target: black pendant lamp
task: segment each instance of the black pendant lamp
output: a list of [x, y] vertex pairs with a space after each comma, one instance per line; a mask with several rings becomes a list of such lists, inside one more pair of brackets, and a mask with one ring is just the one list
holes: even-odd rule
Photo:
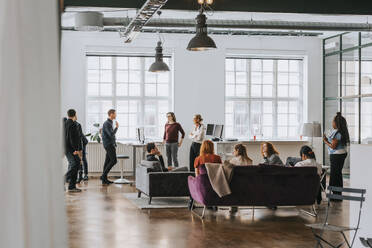
[[207, 31], [206, 17], [204, 13], [203, 14], [203, 9], [201, 9], [200, 12], [196, 18], [196, 23], [197, 21], [196, 28], [196, 35], [190, 41], [187, 47], [187, 50], [192, 51], [203, 51], [217, 48], [215, 43], [212, 38], [209, 37]]
[[163, 50], [161, 41], [158, 41], [157, 46], [155, 49], [156, 52], [155, 57], [155, 62], [150, 66], [149, 71], [152, 72], [165, 72], [169, 71], [169, 67], [168, 66], [163, 60], [163, 54], [162, 52]]

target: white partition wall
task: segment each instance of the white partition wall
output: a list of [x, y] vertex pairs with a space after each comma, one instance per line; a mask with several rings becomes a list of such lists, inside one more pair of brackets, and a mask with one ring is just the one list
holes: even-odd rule
[[[359, 237], [372, 237], [372, 171], [371, 157], [372, 151], [372, 145], [362, 145], [352, 144], [350, 152], [350, 186], [353, 188], [363, 188], [367, 190], [366, 196], [366, 200], [363, 207], [360, 227], [362, 227], [358, 233], [357, 238], [353, 247], [359, 248], [363, 247], [359, 240]], [[355, 203], [351, 203], [350, 208], [350, 225], [354, 225], [357, 221], [358, 213], [359, 206]]]
[[66, 222], [63, 195], [62, 161], [60, 103], [58, 12], [57, 1], [45, 0], [0, 0], [0, 125], [1, 129], [0, 148], [0, 248], [48, 248], [67, 247], [66, 230]]

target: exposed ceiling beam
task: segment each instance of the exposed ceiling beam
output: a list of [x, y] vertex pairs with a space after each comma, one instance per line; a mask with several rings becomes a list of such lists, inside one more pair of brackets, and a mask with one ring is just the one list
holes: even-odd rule
[[[217, 11], [232, 11], [255, 12], [293, 13], [333, 14], [372, 15], [372, 1], [368, 0], [310, 0], [257, 0], [214, 0], [212, 8]], [[102, 7], [125, 8], [132, 8], [139, 9], [145, 2], [145, 0], [64, 0], [65, 7], [70, 7], [74, 6], [78, 7]], [[197, 0], [169, 0], [164, 9], [185, 10], [198, 10]]]

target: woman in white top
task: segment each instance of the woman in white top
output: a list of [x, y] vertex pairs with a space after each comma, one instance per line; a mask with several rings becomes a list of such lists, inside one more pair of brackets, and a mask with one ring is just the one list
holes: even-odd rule
[[200, 156], [200, 151], [201, 145], [204, 140], [205, 136], [205, 127], [202, 123], [203, 119], [200, 114], [196, 114], [193, 119], [194, 125], [193, 129], [189, 135], [189, 137], [192, 141], [191, 148], [190, 146], [190, 150], [189, 161], [190, 159], [189, 167], [190, 171], [195, 171], [194, 162], [196, 157]]
[[252, 165], [252, 159], [249, 158], [247, 154], [247, 150], [245, 146], [242, 144], [236, 144], [234, 148], [234, 159], [233, 157], [230, 161], [231, 164], [236, 165]]
[[302, 161], [299, 162], [295, 164], [295, 167], [316, 167], [317, 169], [318, 175], [321, 176], [322, 172], [322, 166], [318, 163], [316, 162], [316, 158], [314, 153], [312, 149], [308, 146], [303, 146], [300, 151], [300, 154]]

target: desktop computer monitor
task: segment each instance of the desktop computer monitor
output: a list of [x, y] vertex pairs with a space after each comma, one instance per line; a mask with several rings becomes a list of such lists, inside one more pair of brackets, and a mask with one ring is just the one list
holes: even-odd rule
[[225, 126], [221, 125], [216, 125], [214, 131], [213, 136], [217, 138], [220, 138], [221, 140], [223, 132], [223, 127]]
[[214, 134], [214, 129], [215, 125], [213, 124], [207, 124], [207, 126], [206, 135], [211, 136], [215, 135]]

